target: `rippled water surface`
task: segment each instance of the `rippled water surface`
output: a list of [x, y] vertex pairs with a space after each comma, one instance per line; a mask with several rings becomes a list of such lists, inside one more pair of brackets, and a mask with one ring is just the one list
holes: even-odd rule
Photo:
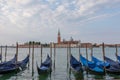
[[[31, 48], [30, 61], [30, 66], [26, 69], [24, 71], [20, 71], [16, 73], [17, 72], [13, 73], [10, 73], [2, 75], [0, 75], [0, 80], [111, 80], [118, 79], [118, 80], [120, 79], [119, 75], [110, 74], [102, 75], [91, 74], [86, 72], [86, 71], [83, 72], [83, 76], [82, 74], [74, 74], [74, 72], [70, 71], [68, 66], [67, 68], [67, 48], [58, 48], [56, 49], [55, 64], [55, 68], [53, 65], [52, 69], [52, 73], [47, 75], [38, 75], [36, 67], [36, 61], [40, 66], [41, 58], [41, 49], [39, 48], [35, 48], [34, 51], [34, 70], [32, 70], [32, 50]], [[29, 52], [29, 49], [27, 48], [19, 48], [19, 51], [18, 60], [21, 60], [25, 58]], [[115, 48], [105, 48], [105, 50], [106, 56], [112, 58], [114, 60], [116, 60], [115, 53]], [[93, 51], [93, 55], [98, 58], [102, 60], [103, 60], [102, 49], [100, 48], [94, 48]], [[13, 57], [16, 52], [16, 49], [14, 48], [8, 48], [7, 53], [7, 60], [9, 60]], [[79, 49], [77, 48], [71, 48], [71, 52], [75, 58], [79, 60]], [[50, 49], [48, 48], [43, 48], [43, 55], [42, 60], [44, 61], [48, 53], [49, 55], [50, 53]], [[86, 56], [85, 53], [86, 50], [83, 48], [82, 47], [81, 52], [84, 57]], [[54, 65], [54, 49], [52, 49], [52, 61]], [[5, 49], [3, 49], [3, 56], [2, 61], [6, 60], [5, 59]], [[88, 49], [89, 60], [91, 59], [90, 55], [91, 51], [92, 50]], [[118, 49], [118, 52], [120, 52], [120, 49]]]

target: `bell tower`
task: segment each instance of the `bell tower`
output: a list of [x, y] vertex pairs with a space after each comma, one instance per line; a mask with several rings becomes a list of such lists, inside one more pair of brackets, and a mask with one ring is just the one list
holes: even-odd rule
[[62, 43], [61, 42], [60, 30], [58, 30], [58, 34], [57, 41], [58, 39], [58, 44]]

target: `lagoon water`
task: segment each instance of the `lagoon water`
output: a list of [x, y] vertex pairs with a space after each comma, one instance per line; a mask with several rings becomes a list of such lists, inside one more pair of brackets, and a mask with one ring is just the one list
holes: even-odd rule
[[[30, 65], [26, 70], [18, 72], [19, 73], [13, 73], [2, 75], [0, 75], [0, 80], [111, 80], [118, 79], [118, 80], [120, 79], [119, 75], [105, 75], [107, 76], [103, 75], [102, 76], [100, 75], [91, 74], [89, 73], [87, 74], [85, 70], [83, 73], [83, 75], [74, 75], [74, 73], [70, 72], [68, 67], [67, 66], [67, 48], [56, 48], [55, 67], [56, 68], [52, 67], [52, 73], [48, 75], [38, 75], [36, 65], [36, 61], [40, 66], [41, 58], [40, 60], [41, 56], [40, 58], [41, 49], [39, 48], [35, 48], [34, 51], [34, 70], [32, 70], [32, 50], [31, 48], [30, 61]], [[19, 48], [18, 56], [18, 60], [20, 60], [24, 59], [29, 52], [29, 49], [27, 48]], [[105, 48], [105, 53], [107, 54], [104, 54], [108, 57], [113, 58], [111, 59], [116, 60], [115, 52], [115, 48]], [[102, 53], [102, 48], [94, 48], [93, 51], [93, 55], [98, 58], [102, 60], [103, 60]], [[13, 57], [16, 52], [16, 49], [14, 48], [8, 48], [7, 51], [7, 60], [9, 60]], [[77, 48], [71, 48], [71, 55], [72, 53], [74, 57], [79, 60], [79, 49]], [[42, 60], [44, 61], [48, 53], [49, 55], [50, 53], [50, 48], [43, 48], [43, 55]], [[81, 52], [83, 56], [87, 56], [85, 55], [86, 50], [85, 48], [81, 48]], [[3, 62], [5, 59], [5, 49], [2, 50], [3, 55], [2, 60]], [[88, 50], [89, 60], [91, 59], [90, 55], [91, 51], [88, 47]], [[52, 54], [52, 60], [53, 60], [52, 62], [54, 63], [54, 54]], [[54, 49], [52, 49], [52, 53], [54, 53]], [[118, 49], [118, 52], [120, 52], [120, 49]]]

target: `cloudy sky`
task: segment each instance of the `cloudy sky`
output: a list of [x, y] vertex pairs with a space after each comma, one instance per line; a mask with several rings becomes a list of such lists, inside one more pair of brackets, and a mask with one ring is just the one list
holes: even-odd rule
[[120, 0], [0, 0], [0, 44], [14, 44], [17, 42], [23, 43], [29, 41], [39, 41], [43, 43], [47, 42], [56, 42], [57, 40], [57, 33], [60, 28], [62, 40], [64, 38], [67, 40], [69, 40], [71, 36], [75, 39], [77, 40], [81, 40], [83, 42], [102, 43], [102, 42], [109, 43], [120, 43]]

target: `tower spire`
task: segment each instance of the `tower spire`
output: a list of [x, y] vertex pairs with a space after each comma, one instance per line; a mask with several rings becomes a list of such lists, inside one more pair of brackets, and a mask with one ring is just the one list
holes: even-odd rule
[[60, 35], [60, 29], [58, 29], [58, 35]]
[[62, 43], [61, 42], [60, 30], [59, 28], [58, 31], [58, 36], [57, 41], [58, 39], [58, 44]]

